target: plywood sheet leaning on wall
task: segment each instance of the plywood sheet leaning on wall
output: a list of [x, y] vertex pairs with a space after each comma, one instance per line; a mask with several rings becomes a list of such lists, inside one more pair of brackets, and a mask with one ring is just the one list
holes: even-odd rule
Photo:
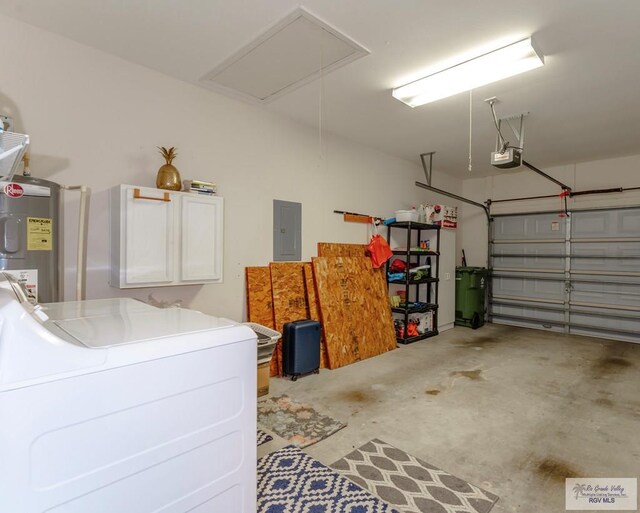
[[330, 243], [324, 242], [317, 242], [317, 252], [319, 257], [339, 257], [337, 256], [344, 257], [353, 256], [362, 257], [366, 256], [366, 251], [367, 245], [365, 244]]
[[[321, 321], [313, 273], [313, 268], [311, 263], [304, 263], [304, 274], [308, 308], [309, 308], [309, 318], [317, 321]], [[320, 368], [328, 368], [326, 350], [326, 343], [324, 337], [324, 333], [322, 330], [321, 335], [321, 341]]]
[[[302, 319], [308, 319], [309, 315], [304, 276], [304, 264], [300, 262], [287, 262], [283, 263], [270, 263], [275, 329], [282, 333], [284, 324]], [[282, 341], [277, 344], [273, 359], [277, 361], [278, 375], [282, 375]]]
[[[248, 321], [256, 323], [274, 329], [274, 318], [270, 268], [266, 266], [264, 267], [247, 267], [245, 270], [246, 280]], [[277, 360], [272, 357], [271, 364], [271, 375], [278, 375], [280, 371], [277, 366]]]
[[248, 321], [260, 324], [273, 329], [274, 323], [271, 284], [271, 276], [269, 267], [249, 267], [245, 268], [247, 293], [247, 301]]
[[334, 369], [383, 353], [397, 347], [392, 317], [385, 285], [380, 280], [376, 271], [372, 269], [370, 260], [366, 257], [320, 257], [312, 259], [323, 327], [325, 335], [329, 368]]
[[[363, 257], [367, 256], [367, 244], [336, 243], [318, 242], [317, 247], [318, 257]], [[384, 286], [386, 289], [385, 267], [383, 266], [382, 268], [374, 269], [374, 273], [380, 285]]]

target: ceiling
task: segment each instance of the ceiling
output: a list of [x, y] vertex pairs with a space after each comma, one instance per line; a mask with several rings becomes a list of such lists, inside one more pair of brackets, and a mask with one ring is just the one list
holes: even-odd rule
[[[435, 151], [435, 172], [442, 171], [462, 177], [504, 173], [487, 164], [496, 139], [490, 112], [483, 99], [496, 95], [500, 101], [496, 108], [499, 117], [529, 111], [526, 123], [525, 158], [542, 169], [562, 164], [640, 153], [640, 29], [640, 3], [635, 0], [526, 0], [450, 1], [420, 0], [353, 0], [345, 1], [303, 0], [55, 0], [0, 0], [0, 12], [174, 77], [205, 87], [202, 77], [300, 6], [362, 45], [371, 54], [260, 107], [317, 127], [321, 116], [323, 129], [388, 153], [418, 162], [420, 152]], [[477, 89], [472, 93], [473, 172], [468, 172], [470, 94], [465, 93], [413, 109], [392, 98], [390, 89], [492, 46], [520, 39], [532, 34], [545, 57], [545, 67]]]

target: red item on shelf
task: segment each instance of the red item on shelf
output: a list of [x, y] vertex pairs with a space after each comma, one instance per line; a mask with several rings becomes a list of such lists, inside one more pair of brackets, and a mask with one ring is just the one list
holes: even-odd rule
[[405, 261], [401, 259], [395, 259], [391, 264], [389, 267], [389, 272], [394, 273], [405, 272], [407, 268], [407, 265]]

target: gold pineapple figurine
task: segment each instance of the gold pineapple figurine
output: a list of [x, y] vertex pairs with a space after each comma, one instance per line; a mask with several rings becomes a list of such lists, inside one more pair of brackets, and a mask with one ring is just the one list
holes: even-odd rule
[[158, 148], [166, 163], [160, 167], [157, 174], [156, 183], [157, 188], [168, 190], [179, 191], [181, 190], [181, 179], [180, 174], [176, 167], [171, 164], [177, 155], [176, 147], [172, 147], [168, 149], [164, 147], [158, 147]]

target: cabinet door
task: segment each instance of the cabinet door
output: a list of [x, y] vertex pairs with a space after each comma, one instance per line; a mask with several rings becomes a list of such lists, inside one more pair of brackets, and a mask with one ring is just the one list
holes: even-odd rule
[[222, 281], [223, 237], [223, 199], [219, 197], [213, 197], [184, 194], [182, 198], [182, 207], [181, 228], [182, 232], [181, 267], [181, 281], [201, 282]]
[[[168, 197], [165, 201], [165, 192], [157, 189], [137, 188], [126, 188], [123, 192], [125, 197], [123, 203], [124, 210], [125, 248], [125, 284], [131, 286], [138, 285], [167, 283], [173, 281], [174, 219], [176, 196], [168, 193]], [[135, 190], [139, 191], [139, 198], [135, 197]]]

